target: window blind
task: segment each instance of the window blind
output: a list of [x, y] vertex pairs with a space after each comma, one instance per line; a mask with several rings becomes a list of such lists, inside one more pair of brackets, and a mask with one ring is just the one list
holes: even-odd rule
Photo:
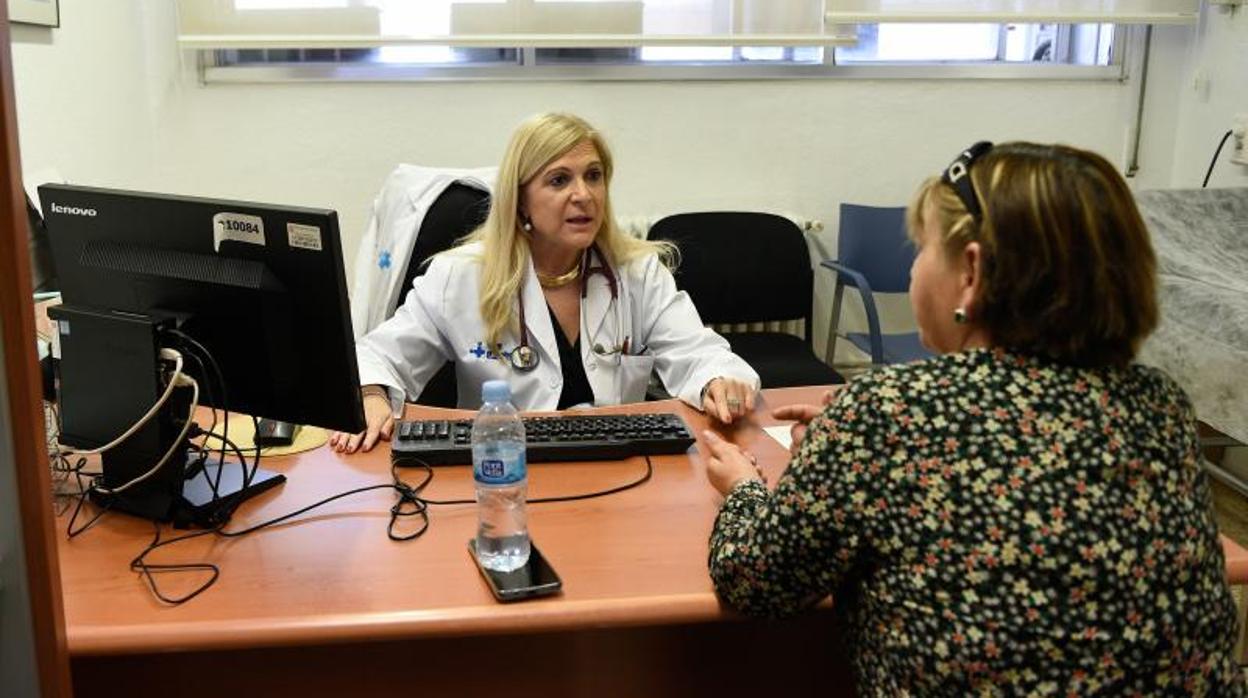
[[1200, 0], [826, 0], [826, 21], [830, 24], [868, 24], [914, 22], [923, 23], [1044, 23], [1183, 24], [1193, 23], [1199, 18]]
[[532, 47], [579, 48], [655, 46], [828, 46], [853, 44], [855, 38], [823, 23], [826, 0], [178, 0], [179, 45], [199, 49], [293, 48], [361, 48], [410, 45], [432, 45], [466, 47]]

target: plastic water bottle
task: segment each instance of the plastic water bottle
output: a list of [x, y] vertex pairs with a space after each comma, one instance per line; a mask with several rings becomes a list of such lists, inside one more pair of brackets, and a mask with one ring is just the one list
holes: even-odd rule
[[527, 493], [527, 469], [524, 425], [517, 411], [510, 401], [510, 387], [504, 380], [491, 380], [484, 383], [482, 389], [483, 404], [473, 423], [471, 438], [476, 496], [478, 507], [477, 555], [482, 567], [505, 572], [525, 566], [530, 554], [530, 542], [527, 527], [526, 499]]

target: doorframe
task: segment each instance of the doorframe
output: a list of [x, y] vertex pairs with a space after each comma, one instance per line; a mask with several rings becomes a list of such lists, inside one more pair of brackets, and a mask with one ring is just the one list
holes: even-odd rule
[[45, 427], [42, 406], [42, 386], [35, 348], [34, 310], [29, 261], [28, 223], [22, 179], [16, 112], [11, 41], [7, 5], [0, 2], [0, 159], [5, 165], [0, 181], [0, 341], [4, 348], [4, 365], [13, 449], [15, 476], [36, 663], [41, 696], [71, 697], [72, 693], [51, 494], [51, 477], [45, 445]]

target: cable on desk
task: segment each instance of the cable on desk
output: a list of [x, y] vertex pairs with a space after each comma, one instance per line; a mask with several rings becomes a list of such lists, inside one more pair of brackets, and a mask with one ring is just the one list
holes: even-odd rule
[[[211, 563], [153, 564], [146, 563], [146, 556], [156, 549], [172, 543], [213, 533], [213, 529], [207, 529], [164, 541], [161, 540], [160, 524], [154, 520], [154, 540], [130, 562], [130, 569], [143, 575], [154, 595], [161, 601], [169, 604], [176, 605], [189, 600], [211, 586], [219, 576], [219, 568]], [[180, 597], [167, 597], [160, 590], [152, 573], [177, 572], [180, 571], [208, 571], [212, 573], [209, 579], [203, 584], [189, 593]], [[79, 499], [69, 525], [68, 535], [72, 538], [88, 529], [102, 516], [110, 510], [106, 504], [88, 523], [75, 531], [72, 524], [91, 489], [90, 487]]]
[[[160, 526], [156, 522], [154, 538], [130, 563], [130, 568], [143, 576], [153, 594], [163, 603], [177, 605], [187, 602], [212, 586], [219, 577], [220, 569], [216, 564], [208, 562], [165, 564], [147, 562], [147, 556], [162, 547], [211, 534], [226, 538], [240, 537], [291, 519], [330, 502], [363, 492], [380, 489], [395, 489], [401, 498], [391, 509], [391, 518], [387, 531], [389, 538], [398, 541], [410, 540], [423, 535], [429, 524], [427, 509], [418, 494], [429, 482], [431, 474], [413, 487], [403, 483], [392, 465], [393, 484], [372, 485], [343, 492], [323, 499], [300, 509], [236, 531], [224, 530], [228, 517], [221, 519], [212, 528], [162, 540]], [[208, 579], [182, 596], [169, 596], [162, 592], [155, 575], [160, 573], [201, 572], [211, 572]], [[423, 519], [420, 528], [412, 533], [400, 536], [394, 532], [398, 519], [417, 515]], [[227, 442], [230, 447], [242, 457], [240, 448], [232, 442]]]
[[67, 537], [71, 539], [91, 528], [103, 515], [109, 511], [110, 505], [102, 506], [95, 515], [79, 528], [75, 529], [74, 524], [82, 508], [83, 503], [88, 497], [94, 485], [96, 477], [88, 487], [80, 491], [78, 495], [74, 510], [67, 525]]
[[[391, 507], [391, 518], [388, 528], [388, 537], [397, 541], [411, 540], [423, 534], [429, 523], [426, 504], [418, 495], [431, 479], [431, 474], [414, 486], [404, 483], [398, 476], [393, 463], [391, 469], [395, 481], [391, 484], [385, 484], [366, 486], [342, 492], [331, 496], [299, 509], [237, 531], [216, 531], [223, 537], [239, 537], [277, 524], [289, 520], [316, 508], [337, 500], [356, 494], [381, 489], [393, 489], [399, 494], [399, 501]], [[420, 516], [424, 520], [419, 531], [406, 535], [398, 535], [394, 533], [394, 526], [401, 517]], [[405, 509], [405, 505], [412, 508]]]
[[[141, 574], [158, 600], [171, 605], [178, 605], [190, 600], [212, 586], [220, 575], [220, 569], [215, 563], [201, 562], [166, 564], [147, 562], [147, 556], [161, 547], [211, 534], [220, 534], [242, 497], [238, 497], [232, 505], [213, 520], [212, 527], [166, 540], [161, 540], [160, 523], [153, 521], [155, 530], [153, 541], [130, 562], [130, 569]], [[166, 596], [160, 589], [155, 573], [189, 572], [211, 572], [209, 579], [187, 593], [176, 597]], [[221, 436], [209, 433], [208, 435], [222, 440], [222, 454], [227, 446], [237, 454], [245, 471], [244, 488], [248, 485], [258, 465], [259, 453], [254, 457], [251, 471], [246, 470], [246, 460], [240, 448], [233, 442]], [[206, 471], [200, 471], [201, 475], [211, 483]], [[224, 467], [224, 460], [218, 468]]]
[[[400, 498], [391, 509], [391, 520], [388, 526], [388, 537], [397, 541], [413, 540], [423, 534], [429, 525], [428, 510], [429, 505], [455, 505], [476, 504], [475, 499], [450, 500], [433, 500], [421, 496], [424, 489], [433, 481], [434, 471], [430, 465], [413, 456], [395, 460], [391, 465], [392, 483], [360, 487], [331, 496], [299, 509], [238, 531], [216, 531], [222, 537], [236, 537], [248, 534], [291, 519], [330, 502], [356, 494], [381, 489], [394, 489]], [[535, 504], [582, 500], [606, 496], [637, 487], [651, 479], [653, 472], [653, 466], [649, 456], [645, 456], [646, 472], [635, 480], [612, 488], [580, 494], [529, 499], [526, 503]], [[419, 516], [423, 520], [419, 530], [405, 535], [394, 534], [395, 524], [403, 517]], [[407, 484], [399, 475], [399, 466], [421, 468], [422, 476], [416, 484]]]
[[[89, 487], [89, 480], [84, 483], [84, 478], [94, 477], [100, 473], [85, 471], [87, 461], [86, 457], [79, 457], [73, 464], [62, 454], [49, 455], [52, 475], [54, 506], [54, 516], [61, 517], [73, 504], [73, 500], [85, 494]], [[77, 486], [73, 489], [68, 488], [71, 477]]]
[[[228, 438], [229, 407], [224, 408], [224, 434], [218, 436], [213, 430], [218, 422], [214, 397], [219, 388], [223, 404], [228, 405], [227, 388], [218, 364], [205, 347], [175, 328], [167, 333], [179, 340], [178, 345], [200, 367], [200, 375], [205, 378], [205, 389], [214, 405], [212, 409], [212, 425], [207, 433], [193, 421], [193, 414], [189, 414], [183, 429], [176, 439], [170, 452], [177, 450], [178, 444], [187, 443], [189, 448], [201, 456], [190, 465], [192, 470], [197, 467], [209, 485], [215, 497], [219, 497], [219, 485], [228, 447], [239, 457], [239, 464], [244, 470], [243, 489], [249, 487], [257, 471], [261, 455], [257, 450], [249, 469], [243, 451]], [[170, 544], [220, 531], [242, 501], [242, 496], [216, 512], [209, 529], [162, 541], [159, 523], [154, 522], [155, 532], [152, 542], [131, 561], [130, 568], [143, 575], [154, 595], [163, 602], [176, 605], [189, 600], [211, 586], [219, 576], [219, 568], [211, 563], [149, 564], [145, 558], [155, 550]], [[171, 598], [161, 592], [154, 574], [181, 571], [210, 571], [211, 575], [207, 581], [187, 594]], [[88, 529], [110, 510], [107, 503], [85, 525], [74, 528], [84, 500], [94, 491], [111, 492], [100, 486], [102, 474], [97, 475], [88, 487], [80, 488], [79, 498], [67, 528], [67, 535], [72, 538]], [[209, 477], [203, 466], [211, 450], [189, 441], [200, 436], [215, 438], [221, 441], [219, 465], [215, 479]], [[139, 479], [110, 491], [119, 492], [160, 468], [170, 456], [168, 452], [157, 466]], [[173, 349], [178, 361], [171, 384], [181, 375], [182, 354]], [[80, 459], [74, 470], [80, 473], [86, 459]], [[191, 400], [191, 410], [196, 407], [197, 397]], [[64, 461], [65, 452], [57, 454]], [[259, 421], [253, 415], [253, 425]]]
[[[228, 531], [224, 528], [243, 499], [239, 497], [219, 511], [206, 529], [163, 540], [159, 522], [153, 522], [155, 530], [153, 540], [130, 562], [130, 569], [141, 574], [158, 600], [169, 605], [178, 605], [191, 600], [211, 587], [220, 576], [220, 569], [215, 563], [201, 562], [168, 564], [147, 562], [147, 557], [160, 548], [207, 535], [215, 535], [225, 538], [240, 537], [285, 522], [331, 502], [360, 493], [382, 489], [394, 489], [399, 499], [391, 506], [387, 537], [398, 542], [413, 540], [422, 536], [430, 527], [429, 506], [475, 504], [475, 499], [453, 500], [433, 500], [422, 497], [423, 490], [433, 481], [433, 467], [414, 456], [407, 455], [391, 462], [392, 483], [360, 487], [333, 495], [291, 512], [236, 531]], [[255, 447], [250, 470], [242, 449], [228, 438], [229, 404], [223, 374], [209, 351], [195, 340], [178, 329], [167, 332], [180, 340], [179, 344], [200, 367], [210, 401], [215, 403], [212, 382], [220, 389], [224, 415], [223, 433], [219, 435], [211, 428], [206, 432], [188, 418], [188, 425], [177, 439], [214, 438], [221, 442], [219, 464], [215, 481], [208, 477], [206, 468], [199, 471], [208, 481], [216, 498], [227, 447], [237, 456], [244, 471], [243, 490], [249, 487], [258, 469], [262, 449]], [[179, 572], [210, 572], [208, 580], [181, 596], [168, 596], [161, 591], [155, 575]], [[582, 500], [610, 495], [637, 487], [651, 479], [654, 469], [650, 457], [645, 455], [646, 472], [637, 479], [622, 485], [589, 493], [532, 499], [527, 502], [533, 504]], [[71, 538], [90, 528], [110, 509], [107, 504], [83, 526], [75, 530], [74, 525], [85, 500], [102, 478], [100, 473], [80, 494], [66, 531]], [[398, 466], [415, 466], [423, 471], [418, 483], [408, 484], [399, 474]], [[396, 532], [398, 522], [409, 518], [419, 518], [419, 527], [405, 535]], [[197, 462], [200, 467], [212, 449], [191, 444], [202, 456]], [[80, 459], [72, 472], [80, 473], [86, 459]], [[258, 418], [252, 414], [253, 425], [258, 435]], [[58, 452], [58, 457], [64, 461], [66, 453]], [[180, 374], [181, 358], [174, 375]], [[213, 427], [217, 424], [214, 406]], [[212, 375], [204, 368], [211, 367]]]
[[[131, 569], [142, 574], [153, 594], [162, 602], [172, 605], [179, 605], [197, 596], [213, 585], [220, 575], [220, 569], [216, 564], [206, 562], [170, 564], [155, 564], [146, 562], [146, 557], [155, 550], [178, 542], [211, 534], [226, 538], [237, 538], [288, 521], [328, 503], [364, 492], [383, 489], [394, 489], [398, 495], [398, 501], [391, 507], [387, 533], [389, 539], [400, 542], [413, 540], [422, 536], [430, 527], [429, 506], [476, 504], [474, 499], [452, 500], [432, 500], [421, 496], [424, 490], [433, 481], [434, 469], [428, 464], [410, 456], [391, 463], [392, 483], [360, 487], [336, 494], [286, 514], [234, 531], [224, 530], [226, 519], [212, 528], [161, 541], [159, 523], [153, 540], [130, 564]], [[210, 571], [211, 575], [205, 582], [186, 594], [176, 597], [166, 596], [160, 589], [154, 573], [189, 572]], [[574, 501], [607, 496], [640, 486], [652, 478], [653, 464], [648, 454], [645, 458], [646, 471], [638, 478], [622, 485], [587, 493], [530, 499], [528, 503], [535, 504]], [[413, 484], [406, 483], [399, 475], [399, 466], [421, 468], [421, 478]], [[416, 516], [420, 521], [418, 529], [405, 534], [395, 533], [399, 521]], [[230, 446], [242, 457], [239, 448], [230, 441]]]
[[[177, 339], [180, 346], [187, 350], [188, 354], [203, 358], [212, 370], [212, 377], [220, 391], [223, 412], [222, 443], [218, 462], [223, 465], [225, 460], [225, 446], [228, 438], [229, 420], [229, 407], [228, 388], [224, 378], [223, 373], [210, 352], [201, 343], [175, 327], [166, 331], [167, 334]], [[216, 480], [207, 480], [214, 497], [218, 496], [221, 468], [218, 468]], [[216, 421], [216, 413], [214, 407], [213, 416], [213, 425], [209, 432], [215, 431]], [[250, 486], [250, 479], [245, 477], [244, 487]], [[199, 360], [198, 365], [203, 369], [205, 363]], [[253, 424], [258, 424], [258, 419], [253, 415]], [[205, 370], [203, 375], [208, 376]]]
[[[161, 527], [159, 522], [153, 521], [154, 537], [152, 541], [130, 564], [130, 570], [140, 572], [148, 584], [149, 588], [159, 601], [171, 605], [178, 605], [192, 599], [211, 587], [220, 576], [220, 568], [215, 564], [207, 562], [166, 564], [147, 563], [145, 557], [158, 548], [178, 542], [214, 533], [214, 529], [206, 529], [167, 540], [161, 541]], [[168, 597], [161, 592], [154, 575], [160, 573], [188, 572], [189, 571], [210, 572], [209, 578], [203, 583], [186, 594], [175, 597]]]
[[[637, 479], [628, 483], [608, 489], [581, 494], [527, 499], [527, 504], [534, 504], [573, 501], [595, 498], [610, 495], [640, 486], [652, 478], [653, 466], [649, 455], [644, 455], [646, 466], [646, 472]], [[432, 480], [433, 474], [432, 467], [418, 458], [411, 456], [401, 456], [395, 458], [392, 464], [392, 473], [396, 466], [423, 468], [426, 473], [426, 477], [422, 482], [421, 489]], [[431, 505], [447, 505], [474, 504], [476, 500], [435, 500], [423, 499], [425, 503]]]
[[[216, 390], [214, 386], [218, 384], [219, 377], [208, 373], [205, 362], [200, 358], [198, 351], [187, 345], [185, 355], [197, 365], [199, 375], [204, 377], [204, 386], [210, 407], [211, 423], [206, 432], [214, 433], [218, 424], [217, 404], [228, 404], [216, 401]], [[211, 453], [210, 449], [191, 444], [192, 449], [197, 450], [198, 458], [188, 464], [186, 478], [190, 478], [202, 471]], [[224, 463], [225, 459], [225, 442], [222, 443], [217, 462]], [[214, 497], [219, 496], [215, 483], [206, 478]], [[200, 435], [196, 433], [192, 438]], [[222, 384], [221, 389], [225, 391]]]

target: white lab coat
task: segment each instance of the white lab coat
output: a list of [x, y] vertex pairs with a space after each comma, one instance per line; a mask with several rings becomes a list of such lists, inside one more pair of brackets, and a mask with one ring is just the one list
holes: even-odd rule
[[375, 199], [367, 228], [361, 240], [355, 260], [351, 296], [351, 313], [354, 336], [357, 340], [391, 315], [401, 300], [402, 284], [419, 229], [429, 208], [452, 183], [461, 183], [491, 193], [497, 174], [497, 167], [470, 169], [442, 169], [400, 164], [388, 177], [381, 191]]
[[[488, 379], [505, 379], [511, 386], [513, 403], [522, 410], [555, 410], [564, 384], [553, 325], [542, 289], [530, 262], [521, 291], [529, 334], [529, 345], [540, 358], [535, 370], [519, 372], [505, 359], [489, 353], [479, 309], [480, 247], [479, 243], [436, 257], [391, 318], [356, 342], [361, 384], [386, 385], [397, 415], [404, 400], [414, 400], [444, 360], [456, 364], [459, 407], [479, 408], [481, 384]], [[655, 369], [669, 393], [700, 409], [702, 388], [715, 377], [734, 377], [759, 386], [757, 372], [731, 351], [725, 339], [703, 325], [688, 294], [677, 290], [671, 272], [652, 254], [616, 269], [620, 298], [613, 304], [608, 282], [601, 273], [589, 276], [587, 296], [582, 302], [579, 350], [597, 406], [643, 401], [651, 369]], [[518, 346], [517, 336], [509, 330], [501, 344], [504, 354]], [[627, 337], [628, 355], [596, 353], [595, 346], [608, 352], [624, 344]]]

